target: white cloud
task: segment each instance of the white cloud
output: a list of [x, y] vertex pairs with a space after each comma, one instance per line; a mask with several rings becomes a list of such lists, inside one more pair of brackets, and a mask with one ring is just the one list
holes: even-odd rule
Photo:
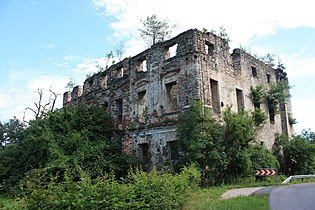
[[43, 75], [31, 79], [25, 78], [27, 81], [25, 86], [18, 86], [11, 88], [4, 89], [0, 91], [0, 112], [1, 120], [6, 121], [14, 116], [21, 120], [22, 120], [25, 112], [26, 116], [26, 120], [32, 118], [33, 114], [31, 111], [25, 111], [25, 108], [29, 107], [34, 109], [35, 107], [34, 102], [38, 102], [39, 96], [37, 90], [39, 89], [43, 89], [43, 103], [47, 103], [51, 94], [48, 89], [50, 89], [54, 92], [59, 94], [57, 98], [56, 104], [55, 108], [60, 108], [62, 105], [62, 100], [63, 92], [65, 92], [65, 86], [69, 80], [69, 78], [62, 76]]
[[298, 123], [294, 125], [295, 131], [297, 133], [298, 133], [303, 129], [311, 128], [312, 131], [315, 131], [315, 108], [314, 110], [315, 99], [295, 100], [293, 99], [292, 101], [293, 115], [297, 120]]
[[63, 57], [65, 61], [70, 62], [80, 61], [82, 59], [81, 56], [75, 55], [67, 55]]
[[295, 78], [304, 76], [311, 77], [311, 76], [314, 77], [315, 75], [315, 70], [314, 72], [315, 66], [315, 59], [310, 58], [306, 58], [298, 57], [300, 58], [290, 59], [283, 59], [284, 63], [291, 68], [286, 69], [289, 75], [289, 77]]
[[[178, 30], [174, 31], [174, 36], [175, 34], [191, 28], [196, 28], [200, 29], [204, 28], [217, 30], [220, 26], [224, 26], [231, 38], [233, 47], [237, 46], [241, 43], [246, 44], [249, 39], [253, 37], [261, 37], [275, 33], [276, 30], [283, 28], [288, 29], [302, 26], [315, 27], [311, 2], [307, 0], [295, 1], [281, 1], [266, 0], [259, 3], [249, 0], [231, 1], [227, 0], [217, 1], [208, 1], [200, 0], [190, 1], [174, 0], [170, 1], [162, 0], [156, 0], [148, 2], [147, 0], [94, 0], [92, 1], [97, 9], [104, 9], [104, 13], [115, 17], [118, 20], [111, 25], [117, 34], [123, 35], [130, 38], [135, 37], [134, 34], [138, 34], [137, 30], [141, 25], [140, 20], [151, 14], [157, 14], [162, 20], [167, 18], [172, 22], [178, 24]], [[139, 49], [138, 44], [131, 47]]]
[[56, 44], [51, 43], [43, 45], [43, 48], [48, 49], [56, 49]]

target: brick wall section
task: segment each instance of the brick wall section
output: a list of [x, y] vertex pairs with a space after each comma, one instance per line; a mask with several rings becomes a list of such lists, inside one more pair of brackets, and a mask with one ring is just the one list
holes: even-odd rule
[[[273, 68], [239, 49], [234, 49], [232, 54], [230, 54], [228, 42], [212, 33], [203, 33], [195, 29], [190, 29], [167, 41], [159, 43], [131, 58], [127, 58], [104, 71], [94, 75], [85, 81], [83, 87], [75, 87], [73, 91], [64, 93], [64, 104], [74, 105], [82, 102], [92, 106], [102, 106], [110, 112], [115, 120], [115, 127], [120, 134], [119, 138], [123, 139], [123, 147], [126, 152], [133, 152], [146, 157], [148, 164], [160, 167], [165, 160], [172, 159], [172, 142], [176, 140], [176, 124], [179, 113], [186, 109], [191, 98], [200, 98], [206, 106], [213, 108], [216, 116], [220, 118], [220, 114], [229, 104], [235, 112], [242, 109], [249, 110], [255, 110], [250, 97], [250, 87], [260, 84], [267, 86], [269, 81], [287, 80], [285, 72]], [[258, 139], [263, 142], [269, 149], [273, 146], [275, 133], [286, 133], [290, 135], [294, 132], [288, 121], [288, 116], [291, 112], [291, 104], [289, 100], [286, 105], [282, 106], [281, 114], [276, 115], [274, 124], [267, 121], [265, 126], [258, 131]], [[267, 102], [261, 105], [262, 110], [269, 116]]]

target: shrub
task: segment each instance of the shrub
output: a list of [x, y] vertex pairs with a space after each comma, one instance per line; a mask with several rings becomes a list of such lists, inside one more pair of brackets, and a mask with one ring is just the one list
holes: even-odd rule
[[76, 182], [71, 175], [65, 174], [63, 182], [57, 177], [46, 183], [45, 178], [40, 172], [35, 178], [29, 178], [26, 183], [25, 196], [20, 203], [21, 208], [32, 209], [99, 209], [175, 209], [179, 209], [183, 204], [190, 190], [193, 187], [198, 185], [200, 180], [200, 173], [196, 167], [190, 166], [182, 169], [181, 173], [177, 174], [165, 173], [159, 173], [155, 170], [148, 173], [138, 169], [130, 170], [127, 178], [119, 181], [112, 175], [100, 177], [94, 180], [80, 169], [78, 171], [81, 177]]
[[264, 146], [260, 145], [255, 145], [250, 148], [250, 157], [252, 164], [252, 170], [254, 171], [259, 168], [274, 168], [279, 169], [280, 165], [277, 159], [274, 155], [272, 155], [270, 151], [267, 150]]

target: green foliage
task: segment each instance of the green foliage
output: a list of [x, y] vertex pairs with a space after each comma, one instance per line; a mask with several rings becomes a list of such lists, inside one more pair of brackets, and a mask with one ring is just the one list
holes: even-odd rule
[[305, 138], [306, 140], [314, 144], [315, 142], [315, 133], [313, 132], [309, 129], [303, 129], [301, 133], [301, 137]]
[[14, 118], [5, 123], [4, 124], [0, 123], [0, 138], [1, 142], [0, 151], [0, 192], [9, 189], [14, 191], [18, 188], [14, 185], [23, 177], [24, 167], [22, 158], [23, 154], [23, 145], [27, 134], [26, 125], [20, 121], [16, 118]]
[[[254, 172], [257, 167], [262, 167], [267, 165], [271, 167], [277, 167], [277, 160], [261, 146], [257, 146], [254, 142], [255, 138], [254, 121], [250, 115], [246, 112], [238, 113], [233, 113], [229, 107], [223, 114], [223, 123], [218, 122], [211, 114], [211, 110], [203, 106], [200, 101], [194, 100], [191, 104], [190, 108], [180, 116], [178, 125], [177, 136], [179, 144], [180, 157], [179, 162], [186, 165], [192, 162], [197, 163], [201, 170], [202, 185], [210, 185], [235, 182], [243, 177], [249, 176], [253, 176]], [[263, 156], [258, 156], [259, 152]]]
[[289, 123], [291, 126], [297, 123], [297, 120], [290, 115], [289, 114], [288, 121], [289, 119]]
[[4, 148], [0, 150], [0, 192], [5, 192], [9, 190], [12, 192], [16, 192], [18, 190], [18, 186], [15, 185], [23, 178], [24, 166], [22, 158], [23, 153], [23, 149], [21, 144], [11, 144], [13, 145], [9, 145]]
[[180, 115], [179, 123], [178, 124], [177, 137], [179, 141], [179, 149], [181, 152], [179, 162], [185, 165], [189, 164], [192, 162], [196, 162], [201, 169], [202, 173], [202, 180], [204, 185], [215, 183], [219, 174], [221, 174], [226, 166], [226, 156], [224, 152], [223, 141], [223, 127], [211, 116], [211, 110], [203, 106], [199, 100], [193, 100], [189, 109]]
[[267, 97], [268, 101], [273, 101], [277, 103], [286, 103], [286, 99], [290, 97], [290, 95], [288, 91], [291, 88], [286, 81], [285, 81], [282, 80], [275, 83], [269, 83], [269, 89], [267, 92]]
[[286, 81], [279, 81], [276, 83], [269, 83], [269, 89], [266, 96], [267, 98], [269, 110], [270, 119], [273, 121], [274, 116], [279, 113], [279, 109], [278, 105], [280, 104], [284, 104], [286, 103], [286, 99], [290, 97], [289, 91], [288, 91], [290, 87]]
[[225, 147], [225, 152], [227, 155], [229, 163], [224, 174], [225, 182], [229, 182], [228, 183], [236, 181], [242, 177], [247, 175], [251, 170], [250, 154], [248, 150], [250, 143], [255, 139], [255, 133], [252, 119], [249, 116], [247, 112], [237, 113], [233, 113], [229, 107], [223, 114], [223, 118], [225, 123], [224, 139]]
[[281, 165], [281, 172], [287, 175], [307, 174], [311, 174], [315, 173], [315, 148], [314, 144], [310, 141], [302, 134], [294, 137], [291, 139], [284, 135], [280, 135], [276, 137], [275, 143], [273, 147], [273, 152], [277, 157]]
[[[216, 210], [232, 210], [239, 209], [243, 210], [248, 209], [250, 210], [255, 209], [269, 209], [268, 204], [268, 195], [252, 196], [254, 195], [248, 196], [241, 196], [233, 198], [227, 199], [222, 199], [221, 195], [233, 186], [221, 186], [219, 187], [203, 188], [198, 190], [191, 194], [190, 198], [189, 198], [188, 202], [184, 205], [183, 210], [194, 210], [198, 209], [209, 210], [207, 209]], [[244, 186], [237, 186], [240, 187], [246, 187]]]
[[[270, 81], [268, 90], [265, 90], [264, 86], [262, 84], [254, 87], [251, 87], [251, 98], [255, 108], [260, 108], [260, 104], [266, 99], [268, 103], [269, 112], [269, 116], [272, 123], [274, 120], [274, 116], [279, 113], [279, 104], [285, 104], [288, 97], [289, 98], [290, 97], [289, 90], [291, 88], [286, 81], [281, 80], [275, 83], [271, 82]], [[262, 114], [258, 116], [262, 117]], [[255, 113], [258, 114], [260, 113]]]
[[258, 128], [264, 124], [266, 122], [267, 118], [266, 114], [259, 108], [255, 108], [255, 111], [252, 112], [252, 118], [255, 126]]
[[172, 29], [176, 27], [175, 25], [170, 25], [168, 21], [169, 20], [159, 20], [157, 16], [157, 15], [154, 14], [150, 16], [147, 16], [145, 20], [140, 20], [142, 24], [142, 28], [140, 30], [139, 28], [140, 34], [140, 36], [147, 41], [151, 46], [151, 44], [153, 45], [159, 42], [163, 41], [171, 35]]
[[285, 165], [285, 174], [291, 175], [302, 174], [314, 174], [315, 172], [315, 164], [314, 160], [315, 154], [315, 149], [314, 144], [310, 144], [310, 142], [303, 138], [299, 136], [298, 136], [294, 138], [293, 138], [288, 145], [284, 146], [283, 155], [284, 155]]
[[255, 169], [264, 168], [274, 168], [279, 169], [280, 165], [276, 157], [268, 150], [263, 146], [261, 145], [256, 144], [251, 147], [250, 148], [250, 156], [252, 167], [255, 171]]
[[283, 135], [277, 134], [275, 138], [275, 141], [272, 148], [272, 152], [273, 154], [277, 159], [280, 164], [280, 173], [283, 173], [285, 170], [285, 163], [283, 153], [284, 146], [288, 145], [289, 143], [289, 139], [287, 135]]
[[[63, 170], [67, 168], [73, 168], [79, 166], [93, 177], [100, 175], [105, 171], [110, 171], [121, 172], [126, 169], [126, 156], [122, 154], [120, 142], [110, 140], [112, 133], [112, 121], [108, 114], [100, 107], [89, 107], [81, 104], [73, 108], [65, 107], [62, 111], [51, 113], [47, 118], [42, 121], [37, 121], [31, 124], [27, 142], [33, 151], [40, 148], [42, 155], [37, 158], [35, 162], [47, 167], [47, 170]], [[44, 144], [44, 148], [36, 146]]]
[[[112, 121], [110, 117], [102, 107], [89, 107], [81, 104], [75, 107], [64, 107], [63, 109], [49, 113], [47, 117], [30, 122], [29, 126], [26, 130], [26, 138], [21, 143], [8, 146], [0, 151], [0, 166], [2, 170], [0, 172], [0, 182], [4, 189], [12, 189], [13, 186], [17, 186], [18, 181], [24, 177], [24, 174], [36, 174], [38, 170], [43, 171], [47, 179], [54, 177], [57, 174], [61, 175], [68, 171], [76, 172], [75, 168], [80, 167], [92, 177], [96, 177], [106, 172], [112, 171], [120, 176], [126, 175], [129, 167], [128, 156], [122, 152], [121, 142], [114, 140], [110, 140], [113, 134], [112, 125]], [[79, 173], [73, 175], [80, 177]]]
[[265, 98], [265, 90], [263, 85], [261, 84], [256, 86], [255, 87], [251, 86], [251, 98], [255, 108], [260, 108], [260, 104], [262, 103]]
[[80, 170], [81, 178], [75, 182], [72, 176], [67, 174], [63, 177], [65, 181], [61, 182], [54, 179], [46, 183], [44, 177], [39, 174], [36, 178], [28, 179], [25, 196], [20, 203], [21, 207], [28, 209], [123, 209], [179, 209], [183, 204], [193, 186], [198, 184], [200, 175], [198, 171], [193, 165], [189, 167], [184, 168], [180, 174], [173, 175], [169, 173], [160, 174], [155, 170], [148, 173], [138, 169], [130, 170], [126, 179], [119, 181], [112, 176], [103, 176], [93, 180], [87, 174]]
[[267, 64], [271, 66], [272, 67], [273, 67], [277, 64], [275, 64], [275, 58], [276, 56], [277, 55], [268, 53], [263, 56], [258, 57], [258, 59]]
[[255, 133], [253, 125], [253, 121], [251, 117], [249, 116], [247, 112], [237, 113], [235, 113], [231, 111], [231, 107], [229, 107], [223, 114], [223, 119], [225, 123], [224, 142], [226, 142], [227, 146], [230, 147], [236, 147], [245, 148], [249, 147], [249, 143], [255, 138]]
[[0, 149], [1, 149], [10, 144], [20, 143], [23, 141], [24, 141], [26, 135], [25, 128], [26, 130], [26, 125], [15, 117], [14, 118], [9, 120], [10, 121], [3, 124], [0, 121]]

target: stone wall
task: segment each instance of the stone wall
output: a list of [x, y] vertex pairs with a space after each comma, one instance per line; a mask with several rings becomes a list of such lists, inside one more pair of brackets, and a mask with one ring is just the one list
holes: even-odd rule
[[[255, 110], [250, 97], [250, 87], [261, 84], [267, 87], [268, 82], [275, 82], [279, 80], [287, 80], [286, 74], [280, 70], [276, 70], [239, 49], [234, 49], [232, 54], [230, 54], [228, 42], [212, 33], [203, 33], [195, 29], [186, 31], [167, 41], [155, 44], [150, 48], [133, 57], [128, 58], [89, 78], [84, 83], [83, 89], [79, 86], [74, 88], [72, 92], [65, 92], [64, 97], [64, 104], [74, 105], [81, 102], [91, 105], [102, 106], [112, 114], [115, 120], [115, 128], [120, 132], [125, 152], [134, 152], [146, 159], [149, 165], [159, 166], [166, 160], [171, 160], [175, 158], [173, 152], [176, 139], [176, 124], [179, 113], [188, 108], [190, 98], [199, 98], [207, 106], [211, 107], [217, 118], [227, 106], [232, 106], [233, 111]], [[267, 122], [265, 126], [258, 131], [258, 137], [269, 149], [273, 145], [275, 133], [282, 133], [293, 134], [293, 129], [288, 122], [288, 116], [291, 112], [290, 101], [286, 105], [282, 105], [280, 114], [276, 115], [274, 123]], [[269, 116], [267, 102], [264, 102], [261, 107]]]

